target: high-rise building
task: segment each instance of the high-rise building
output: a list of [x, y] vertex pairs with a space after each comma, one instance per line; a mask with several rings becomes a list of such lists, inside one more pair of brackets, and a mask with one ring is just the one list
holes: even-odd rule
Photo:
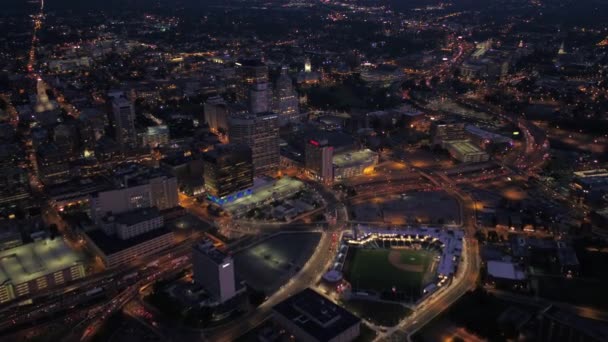
[[228, 128], [228, 122], [229, 110], [225, 100], [218, 96], [209, 98], [205, 103], [204, 106], [205, 123], [206, 122], [212, 132], [217, 132], [222, 131], [227, 132]]
[[121, 147], [123, 151], [135, 148], [137, 145], [137, 137], [135, 127], [135, 113], [133, 104], [125, 98], [120, 97], [114, 99], [112, 102], [113, 115], [116, 141]]
[[278, 170], [280, 158], [279, 133], [278, 115], [270, 112], [265, 113], [238, 115], [234, 115], [229, 118], [229, 137], [230, 143], [242, 144], [250, 147], [252, 151], [252, 156], [254, 168], [254, 176], [267, 175], [274, 175]]
[[289, 120], [296, 119], [299, 114], [299, 102], [297, 94], [294, 90], [292, 80], [287, 73], [287, 68], [283, 67], [280, 75], [276, 83], [273, 102], [274, 106], [274, 111], [283, 119]]
[[251, 86], [249, 93], [249, 108], [251, 113], [256, 114], [270, 111], [270, 106], [269, 101], [271, 97], [270, 94], [270, 90], [267, 83], [256, 83]]
[[215, 248], [212, 242], [208, 240], [198, 244], [193, 247], [192, 258], [194, 281], [201, 285], [211, 294], [213, 298], [221, 303], [225, 302], [233, 297], [237, 294], [236, 284], [234, 272], [234, 263], [232, 257]]
[[212, 150], [203, 154], [203, 174], [208, 198], [218, 203], [222, 204], [226, 201], [231, 201], [246, 194], [253, 185], [253, 171], [252, 152], [250, 147], [240, 144], [228, 144], [224, 145], [218, 145]]
[[268, 83], [268, 66], [262, 61], [258, 59], [242, 59], [235, 63], [236, 73], [238, 80], [236, 92], [237, 100], [242, 101], [246, 101], [249, 94], [249, 90], [252, 85], [259, 83]]
[[331, 184], [333, 181], [333, 147], [328, 145], [328, 141], [326, 139], [322, 140], [314, 140], [310, 139], [306, 145], [305, 154], [305, 167], [313, 178], [326, 184]]

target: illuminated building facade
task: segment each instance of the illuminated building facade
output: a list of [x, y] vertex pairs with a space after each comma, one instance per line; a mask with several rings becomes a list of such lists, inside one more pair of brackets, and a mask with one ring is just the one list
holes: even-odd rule
[[253, 166], [251, 149], [247, 146], [240, 144], [227, 144], [217, 146], [212, 150], [203, 154], [203, 172], [207, 197], [211, 200], [219, 204], [234, 200], [250, 193], [250, 190], [253, 185]]
[[307, 170], [313, 178], [327, 184], [331, 184], [333, 181], [334, 172], [333, 174], [333, 147], [328, 145], [328, 140], [318, 140], [310, 139], [306, 145], [305, 156], [305, 166]]

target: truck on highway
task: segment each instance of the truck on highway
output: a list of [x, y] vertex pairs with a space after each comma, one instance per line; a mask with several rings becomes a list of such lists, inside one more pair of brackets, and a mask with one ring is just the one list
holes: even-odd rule
[[157, 267], [158, 267], [159, 263], [159, 260], [154, 260], [156, 261], [151, 262], [146, 265], [146, 268]]
[[135, 272], [128, 274], [122, 277], [122, 281], [127, 281], [135, 279], [138, 275], [138, 272]]
[[97, 287], [85, 292], [85, 295], [88, 297], [101, 293], [103, 290], [103, 288], [99, 287]]

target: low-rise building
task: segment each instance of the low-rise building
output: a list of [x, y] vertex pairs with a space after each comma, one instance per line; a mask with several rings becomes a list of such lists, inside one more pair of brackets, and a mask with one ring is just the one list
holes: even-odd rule
[[124, 240], [105, 234], [102, 230], [98, 229], [85, 233], [85, 239], [89, 246], [96, 255], [100, 257], [102, 261], [107, 268], [113, 268], [121, 265], [138, 262], [143, 258], [173, 246], [174, 242], [174, 235], [172, 231], [164, 227]]
[[334, 174], [334, 178], [337, 180], [344, 179], [360, 175], [366, 172], [373, 170], [374, 166], [378, 164], [379, 160], [378, 153], [375, 152], [368, 149], [364, 149], [357, 151], [344, 153], [333, 156]]
[[457, 140], [455, 141], [449, 141], [445, 143], [446, 148], [452, 157], [460, 161], [465, 163], [470, 162], [484, 162], [489, 160], [489, 154], [483, 151], [474, 145], [470, 142], [466, 140]]
[[31, 243], [0, 251], [0, 303], [4, 303], [19, 297], [31, 294], [84, 277], [86, 273], [83, 265], [84, 255], [70, 249], [62, 238], [45, 238]]
[[172, 246], [174, 242], [173, 232], [164, 226], [164, 219], [156, 207], [143, 208], [104, 218], [101, 222], [99, 228], [83, 233], [88, 246], [96, 255], [100, 257], [106, 267], [111, 268], [132, 262], [136, 262], [147, 256], [168, 248]]
[[351, 341], [355, 339], [359, 336], [361, 319], [311, 289], [308, 288], [290, 297], [273, 307], [274, 318], [278, 324], [282, 326], [294, 336], [298, 341], [311, 342], [341, 342]]
[[491, 260], [487, 262], [487, 269], [488, 281], [497, 287], [504, 288], [525, 288], [527, 281], [527, 277], [523, 269], [515, 263], [503, 261]]

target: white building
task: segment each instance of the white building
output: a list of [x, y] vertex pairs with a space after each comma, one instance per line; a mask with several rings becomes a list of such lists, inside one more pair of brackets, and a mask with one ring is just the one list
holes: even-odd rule
[[153, 207], [151, 208], [144, 208], [106, 217], [102, 221], [101, 226], [105, 233], [109, 235], [115, 235], [120, 239], [125, 240], [148, 232], [163, 227], [164, 223], [164, 219], [157, 208]]
[[484, 162], [489, 160], [489, 154], [483, 151], [479, 148], [467, 140], [458, 140], [454, 141], [449, 141], [445, 142], [445, 146], [448, 151], [452, 157], [464, 163], [469, 162]]
[[234, 297], [237, 293], [234, 271], [234, 263], [232, 258], [226, 254], [215, 248], [212, 241], [208, 240], [198, 244], [193, 247], [192, 264], [193, 262], [193, 271], [195, 282], [201, 285], [217, 300], [222, 303]]
[[150, 207], [156, 207], [160, 210], [170, 209], [178, 206], [178, 189], [176, 177], [157, 172], [152, 172], [139, 175], [125, 175], [113, 189], [103, 190], [90, 195], [89, 201], [91, 218], [97, 222], [109, 213], [114, 214], [118, 214], [136, 209]]
[[283, 67], [280, 75], [277, 81], [274, 93], [273, 110], [285, 121], [296, 119], [299, 115], [299, 102], [297, 94], [294, 90], [292, 80], [287, 73], [287, 68]]

